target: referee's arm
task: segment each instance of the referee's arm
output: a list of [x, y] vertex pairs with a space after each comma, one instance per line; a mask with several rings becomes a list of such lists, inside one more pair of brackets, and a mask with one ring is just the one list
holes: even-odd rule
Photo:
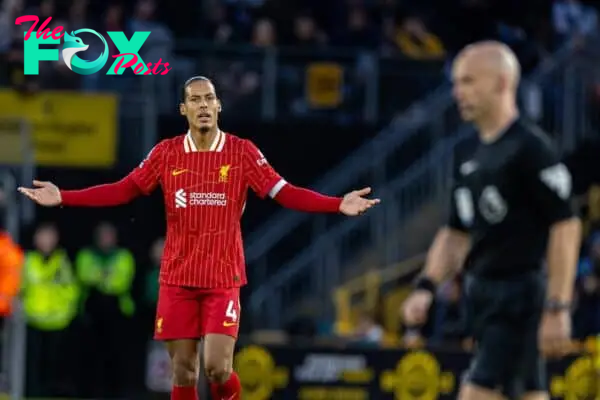
[[457, 214], [456, 196], [451, 196], [450, 218], [446, 226], [442, 227], [437, 233], [427, 255], [423, 275], [435, 283], [438, 284], [452, 277], [460, 272], [462, 268], [470, 248], [470, 237], [467, 232], [466, 228]]
[[571, 202], [572, 180], [569, 171], [548, 143], [540, 141], [531, 143], [526, 147], [523, 160], [527, 179], [526, 186], [531, 192], [532, 199], [535, 203], [535, 209], [539, 211], [543, 219], [550, 227], [547, 254], [547, 266], [549, 275], [547, 293], [547, 300], [568, 304], [572, 301], [575, 277], [581, 242], [581, 222], [573, 211]]

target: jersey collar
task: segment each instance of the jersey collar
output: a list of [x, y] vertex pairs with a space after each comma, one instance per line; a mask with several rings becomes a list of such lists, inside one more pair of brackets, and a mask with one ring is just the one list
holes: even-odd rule
[[[223, 131], [219, 130], [212, 143], [208, 151], [213, 152], [221, 152], [223, 149], [225, 143], [226, 137], [225, 133]], [[184, 139], [184, 149], [185, 153], [195, 152], [199, 152], [192, 138], [190, 130], [189, 129]]]

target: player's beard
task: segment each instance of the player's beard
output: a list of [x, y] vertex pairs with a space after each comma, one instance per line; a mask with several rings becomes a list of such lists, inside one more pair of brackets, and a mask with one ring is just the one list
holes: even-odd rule
[[199, 130], [201, 134], [205, 134], [209, 133], [211, 128], [207, 126], [201, 126]]

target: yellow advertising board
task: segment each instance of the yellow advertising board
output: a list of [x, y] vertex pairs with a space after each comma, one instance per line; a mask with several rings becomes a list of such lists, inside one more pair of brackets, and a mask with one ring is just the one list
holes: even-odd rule
[[314, 108], [334, 108], [338, 106], [343, 102], [344, 69], [339, 64], [326, 62], [316, 62], [309, 65], [306, 70], [306, 87], [307, 101], [310, 106]]
[[118, 108], [116, 96], [105, 94], [90, 94], [71, 92], [42, 92], [29, 96], [23, 96], [12, 90], [0, 90], [0, 164], [19, 164], [23, 159], [22, 120], [31, 132], [31, 141], [36, 163], [41, 166], [54, 167], [83, 167], [100, 168], [112, 166], [116, 160], [117, 138]]

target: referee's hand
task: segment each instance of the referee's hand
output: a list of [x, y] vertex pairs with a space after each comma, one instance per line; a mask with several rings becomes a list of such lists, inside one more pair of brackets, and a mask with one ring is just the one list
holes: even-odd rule
[[403, 305], [402, 311], [404, 322], [407, 326], [420, 326], [426, 323], [429, 310], [433, 301], [433, 293], [427, 290], [415, 290], [405, 301]]
[[571, 320], [570, 313], [566, 310], [558, 312], [545, 312], [542, 319], [539, 331], [539, 348], [543, 355], [548, 358], [560, 358], [572, 352], [571, 335]]

